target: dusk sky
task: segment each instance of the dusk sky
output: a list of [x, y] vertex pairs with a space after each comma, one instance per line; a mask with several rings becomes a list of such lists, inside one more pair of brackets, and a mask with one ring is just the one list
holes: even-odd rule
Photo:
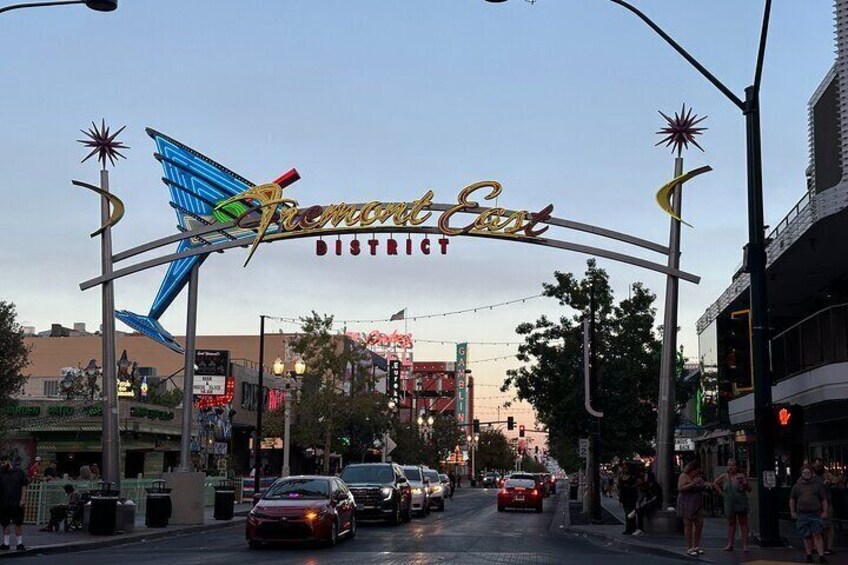
[[[680, 340], [687, 356], [697, 357], [696, 320], [730, 283], [747, 240], [744, 121], [740, 111], [632, 14], [606, 0], [486, 3], [482, 0], [305, 1], [283, 0], [122, 0], [116, 13], [102, 14], [77, 6], [23, 10], [0, 15], [1, 184], [6, 234], [0, 252], [0, 298], [16, 303], [20, 322], [44, 331], [51, 323], [100, 325], [100, 292], [79, 290], [79, 283], [100, 273], [99, 241], [88, 237], [99, 225], [99, 202], [92, 194], [71, 186], [71, 178], [97, 183], [98, 168], [76, 141], [92, 119], [127, 128], [121, 137], [130, 148], [111, 174], [112, 190], [126, 202], [126, 216], [113, 233], [115, 251], [175, 233], [175, 218], [146, 126], [170, 135], [259, 184], [295, 166], [303, 177], [285, 193], [303, 204], [413, 200], [432, 188], [438, 202], [452, 202], [463, 186], [487, 178], [504, 183], [500, 206], [535, 211], [552, 202], [557, 217], [608, 227], [667, 244], [669, 218], [658, 208], [653, 195], [673, 174], [671, 150], [654, 145], [665, 114], [690, 104], [708, 129], [699, 140], [706, 152], [691, 148], [685, 155], [685, 170], [708, 164], [715, 169], [686, 186], [683, 215], [695, 228], [683, 228], [682, 269], [702, 276], [701, 285], [681, 283]], [[446, 255], [316, 257], [314, 239], [262, 245], [246, 269], [244, 249], [210, 257], [200, 272], [199, 334], [257, 334], [260, 313], [293, 318], [313, 310], [343, 319], [385, 318], [407, 306], [409, 317], [487, 305], [538, 294], [556, 270], [584, 273], [587, 256], [552, 249], [471, 238], [454, 238]], [[808, 100], [834, 61], [832, 0], [775, 1], [762, 87], [762, 123], [766, 223], [775, 226], [805, 193]], [[763, 2], [731, 0], [636, 0], [637, 4], [741, 97], [753, 74]], [[420, 340], [515, 341], [518, 323], [563, 313], [553, 300], [537, 300], [473, 314], [407, 322], [409, 331]], [[496, 387], [517, 360], [481, 361], [515, 353], [516, 346], [470, 346], [477, 384], [478, 415], [487, 419], [506, 398]], [[164, 274], [164, 267], [117, 281], [115, 306], [146, 314]], [[657, 296], [657, 321], [661, 323], [665, 276], [601, 259], [619, 299], [634, 281], [643, 281]], [[185, 292], [160, 320], [176, 336], [185, 332]], [[453, 344], [417, 343], [416, 360], [453, 360]], [[629, 251], [627, 247], [566, 230], [550, 231], [555, 238]], [[350, 325], [349, 330], [403, 330], [404, 322]], [[269, 331], [294, 331], [292, 324], [269, 325]], [[531, 423], [526, 405], [519, 420]]]

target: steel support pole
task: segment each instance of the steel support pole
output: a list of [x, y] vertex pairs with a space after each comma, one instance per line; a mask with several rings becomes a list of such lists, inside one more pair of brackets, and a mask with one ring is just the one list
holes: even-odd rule
[[[667, 274], [663, 334], [663, 341], [660, 374], [657, 431], [657, 479], [661, 488], [663, 510], [677, 505], [672, 497], [673, 487], [673, 464], [674, 443], [673, 439], [674, 417], [675, 382], [677, 359], [677, 339], [679, 278]], [[679, 266], [680, 258], [680, 244], [681, 222], [675, 218], [670, 219], [668, 266]], [[682, 182], [672, 189], [672, 207], [677, 218], [682, 216]], [[679, 156], [675, 159], [674, 172], [675, 178], [683, 174], [683, 158]]]
[[760, 545], [767, 547], [783, 545], [779, 531], [778, 510], [774, 489], [766, 488], [763, 479], [766, 472], [774, 472], [774, 423], [771, 415], [772, 399], [772, 382], [769, 365], [768, 305], [766, 289], [766, 263], [765, 232], [763, 216], [763, 194], [760, 126], [758, 88], [751, 86], [746, 89], [745, 110], [747, 142], [748, 205], [749, 242], [746, 248], [746, 269], [750, 276], [749, 288], [752, 356], [751, 360], [754, 389], [754, 400], [756, 431], [756, 466], [758, 474], [758, 509]]
[[[593, 522], [600, 523], [602, 519], [601, 511], [600, 490], [600, 417], [592, 416], [590, 421], [591, 431], [591, 445], [590, 452], [591, 460], [590, 491], [591, 495], [590, 506], [590, 517]], [[595, 334], [596, 330], [596, 308], [595, 283], [593, 279], [590, 294], [590, 316], [589, 331], [590, 353], [590, 373], [591, 397], [594, 401], [598, 399], [599, 384], [597, 374], [597, 351]]]
[[285, 403], [284, 432], [284, 443], [283, 460], [282, 477], [288, 477], [290, 474], [290, 432], [291, 410], [291, 395], [292, 389], [290, 386], [286, 391]]
[[264, 390], [264, 381], [263, 377], [264, 369], [264, 341], [265, 315], [260, 315], [259, 357], [256, 411], [256, 424], [254, 444], [254, 494], [260, 493], [261, 473], [261, 450], [262, 428], [262, 419], [265, 399]]
[[[102, 391], [103, 401], [101, 452], [104, 481], [114, 483], [117, 489], [120, 484], [120, 441], [118, 415], [115, 346], [114, 287], [112, 281], [102, 284]], [[101, 265], [104, 276], [111, 275], [113, 270], [111, 228], [107, 226], [101, 235]], [[105, 196], [101, 196], [101, 223], [106, 226], [111, 215], [109, 201]], [[109, 192], [109, 174], [105, 168], [100, 171], [100, 185], [103, 192]]]
[[181, 430], [180, 455], [180, 463], [179, 468], [180, 472], [190, 472], [193, 402], [195, 361], [198, 290], [199, 262], [196, 262], [191, 270], [188, 285], [188, 294], [184, 372], [183, 393], [183, 406]]

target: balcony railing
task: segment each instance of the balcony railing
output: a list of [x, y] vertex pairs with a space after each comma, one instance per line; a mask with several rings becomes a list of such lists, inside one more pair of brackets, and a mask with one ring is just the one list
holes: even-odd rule
[[848, 304], [840, 304], [822, 310], [801, 321], [779, 334], [771, 340], [771, 352], [773, 376], [775, 381], [827, 364], [848, 361]]

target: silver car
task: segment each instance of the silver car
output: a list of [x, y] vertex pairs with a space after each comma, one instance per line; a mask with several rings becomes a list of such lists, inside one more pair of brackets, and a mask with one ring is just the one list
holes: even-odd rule
[[429, 502], [430, 506], [437, 511], [444, 511], [445, 507], [445, 501], [446, 491], [436, 470], [425, 468], [424, 471], [424, 475], [427, 480], [426, 484], [429, 490], [430, 499]]
[[412, 503], [411, 508], [413, 513], [416, 513], [420, 516], [427, 516], [430, 512], [430, 493], [424, 481], [424, 468], [421, 466], [402, 466], [403, 471], [412, 488]]

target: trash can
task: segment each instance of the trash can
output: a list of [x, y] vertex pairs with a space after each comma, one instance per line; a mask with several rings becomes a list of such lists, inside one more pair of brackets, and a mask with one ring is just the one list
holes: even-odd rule
[[146, 501], [145, 526], [152, 528], [163, 528], [168, 526], [168, 522], [171, 516], [172, 506], [170, 495], [171, 489], [165, 487], [165, 480], [154, 481], [153, 486], [145, 489], [147, 493]]
[[135, 524], [136, 514], [136, 504], [131, 500], [124, 500], [118, 507], [118, 512], [121, 519], [118, 521], [122, 523], [122, 525], [119, 529], [125, 533], [133, 533]]
[[235, 493], [235, 486], [234, 481], [228, 480], [222, 480], [219, 484], [214, 487], [215, 491], [214, 506], [214, 512], [213, 516], [215, 520], [232, 520], [234, 515]]
[[572, 500], [577, 500], [578, 496], [578, 483], [569, 483], [569, 498]]
[[116, 532], [117, 514], [117, 508], [119, 496], [119, 492], [113, 488], [114, 483], [108, 482], [102, 482], [98, 490], [91, 491], [90, 506], [90, 513], [88, 530], [91, 535], [112, 535]]

